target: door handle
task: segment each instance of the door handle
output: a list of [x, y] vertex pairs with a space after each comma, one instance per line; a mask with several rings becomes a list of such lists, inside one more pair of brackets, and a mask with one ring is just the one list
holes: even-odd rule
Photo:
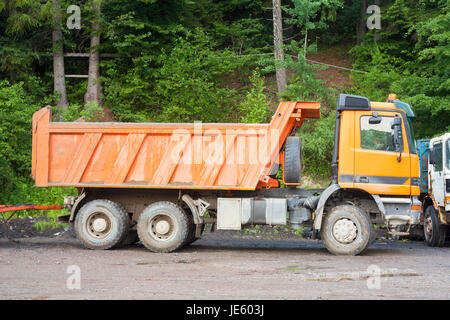
[[367, 183], [369, 182], [369, 178], [366, 176], [360, 176], [358, 180], [359, 180], [360, 183]]

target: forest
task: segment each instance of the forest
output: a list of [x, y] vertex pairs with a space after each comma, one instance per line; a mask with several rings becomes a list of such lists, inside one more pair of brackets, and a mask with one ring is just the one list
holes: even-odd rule
[[341, 92], [365, 96], [374, 101], [386, 101], [388, 94], [393, 93], [412, 106], [416, 116], [414, 127], [416, 139], [428, 138], [450, 131], [450, 1], [445, 0], [119, 0], [0, 0], [0, 181], [1, 187], [0, 204], [36, 203], [45, 204], [61, 203], [63, 195], [71, 194], [75, 190], [58, 188], [35, 188], [31, 175], [31, 121], [33, 113], [47, 105], [53, 106], [53, 121], [73, 121], [83, 116], [88, 121], [155, 122], [268, 122], [280, 100], [321, 101], [322, 119], [306, 121], [299, 132], [303, 145], [303, 169], [305, 180], [320, 185], [329, 183], [337, 96]]

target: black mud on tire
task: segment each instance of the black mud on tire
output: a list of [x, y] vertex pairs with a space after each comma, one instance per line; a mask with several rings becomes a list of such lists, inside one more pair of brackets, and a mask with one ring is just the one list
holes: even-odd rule
[[[363, 253], [371, 244], [375, 237], [375, 233], [370, 219], [366, 213], [358, 207], [351, 205], [341, 205], [335, 207], [328, 213], [324, 216], [322, 223], [321, 236], [328, 251], [336, 255], [357, 255]], [[337, 240], [333, 232], [333, 228], [339, 220], [350, 220], [356, 228], [356, 235], [353, 241], [349, 243], [344, 243]]]
[[294, 136], [290, 136], [286, 138], [285, 148], [284, 171], [284, 179], [286, 183], [301, 183], [301, 171], [302, 163], [301, 148], [301, 141], [300, 137]]
[[[144, 209], [139, 218], [137, 226], [137, 231], [142, 244], [148, 249], [154, 252], [165, 253], [174, 251], [185, 245], [189, 235], [189, 218], [186, 212], [179, 206], [171, 202], [165, 201], [155, 202]], [[159, 226], [157, 225], [162, 222], [162, 229], [169, 229], [165, 233], [158, 231]]]
[[[89, 201], [79, 210], [75, 218], [74, 229], [77, 237], [86, 248], [103, 250], [115, 248], [123, 242], [127, 235], [130, 223], [129, 215], [122, 206], [112, 201], [104, 199]], [[92, 217], [98, 213], [108, 221], [108, 231], [103, 234], [103, 236], [95, 236], [89, 226]]]

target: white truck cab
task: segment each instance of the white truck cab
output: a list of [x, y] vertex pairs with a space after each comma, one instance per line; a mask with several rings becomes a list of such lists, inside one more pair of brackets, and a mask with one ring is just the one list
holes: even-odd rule
[[450, 132], [443, 135], [432, 139], [431, 138], [429, 146], [430, 149], [428, 171], [428, 180], [429, 186], [427, 198], [425, 198], [424, 213], [424, 233], [427, 244], [431, 246], [443, 246], [447, 233], [447, 229], [450, 224]]
[[450, 211], [450, 133], [447, 133], [439, 137], [434, 138], [430, 140], [430, 159], [429, 174], [430, 188], [432, 191], [435, 201], [439, 207], [448, 212]]

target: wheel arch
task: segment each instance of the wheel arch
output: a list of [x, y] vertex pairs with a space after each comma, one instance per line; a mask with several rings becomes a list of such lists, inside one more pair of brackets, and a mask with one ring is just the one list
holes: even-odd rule
[[340, 194], [354, 194], [360, 196], [358, 197], [369, 199], [375, 202], [376, 206], [380, 212], [383, 218], [384, 218], [386, 211], [383, 203], [379, 195], [371, 194], [364, 190], [356, 188], [342, 188], [337, 184], [331, 184], [328, 188], [324, 190], [320, 196], [319, 202], [314, 212], [314, 230], [320, 230], [324, 213], [324, 209], [331, 199]]
[[194, 200], [192, 198], [189, 194], [184, 194], [181, 198], [184, 203], [188, 206], [193, 217], [194, 223], [197, 225], [202, 223], [201, 221], [201, 217], [196, 205], [195, 204]]
[[74, 203], [71, 208], [71, 214], [70, 212], [69, 222], [73, 222], [77, 213], [82, 206], [83, 204], [87, 202], [86, 195], [87, 195], [85, 191], [83, 191], [76, 199]]
[[423, 226], [424, 220], [423, 221], [425, 212], [429, 206], [431, 206], [435, 209], [437, 208], [436, 204], [433, 200], [429, 195], [426, 195], [422, 202], [422, 208], [420, 220], [420, 222]]

